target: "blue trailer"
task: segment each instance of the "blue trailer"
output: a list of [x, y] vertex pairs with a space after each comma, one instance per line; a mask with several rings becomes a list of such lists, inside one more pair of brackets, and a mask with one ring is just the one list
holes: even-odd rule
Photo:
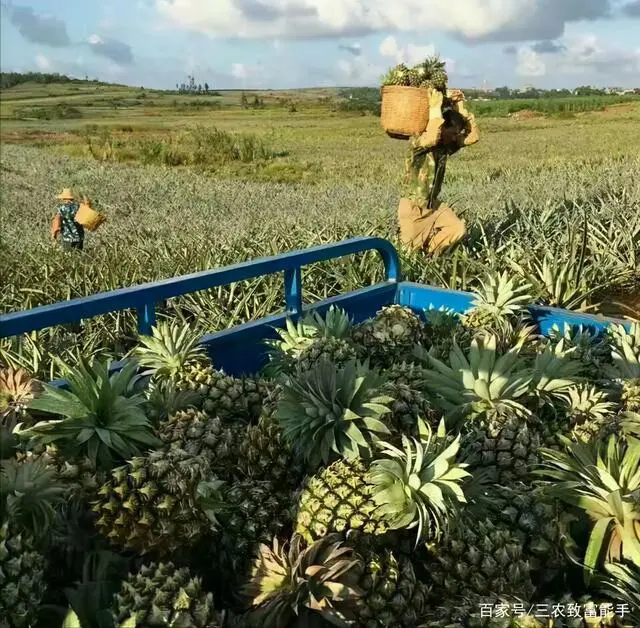
[[[402, 280], [399, 256], [393, 245], [387, 240], [375, 237], [359, 237], [339, 242], [253, 260], [225, 267], [97, 294], [0, 316], [0, 337], [12, 336], [122, 310], [136, 309], [138, 318], [138, 332], [148, 334], [155, 323], [155, 305], [171, 298], [276, 273], [284, 273], [285, 307], [283, 312], [206, 335], [202, 339], [214, 365], [231, 375], [253, 374], [263, 366], [266, 359], [263, 341], [276, 336], [274, 328], [283, 327], [287, 317], [295, 319], [311, 309], [323, 314], [332, 305], [342, 307], [357, 322], [370, 318], [383, 306], [397, 304], [408, 307], [419, 313], [431, 307], [444, 307], [461, 314], [470, 308], [474, 297], [471, 293], [438, 288]], [[384, 265], [384, 280], [376, 284], [303, 306], [302, 268], [310, 264], [362, 253], [368, 251], [378, 251]], [[555, 324], [562, 328], [566, 324], [602, 331], [612, 324], [629, 325], [625, 321], [602, 316], [579, 313], [532, 304], [527, 308], [542, 334], [547, 335]]]

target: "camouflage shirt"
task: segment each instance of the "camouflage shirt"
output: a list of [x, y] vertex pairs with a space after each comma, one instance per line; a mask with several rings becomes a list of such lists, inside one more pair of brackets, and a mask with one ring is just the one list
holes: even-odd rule
[[82, 226], [75, 222], [75, 216], [79, 207], [78, 203], [72, 201], [64, 203], [57, 208], [57, 215], [61, 216], [61, 237], [63, 241], [70, 242], [81, 242], [84, 238], [84, 230]]
[[412, 138], [406, 164], [405, 178], [403, 195], [414, 203], [422, 210], [436, 208], [444, 177], [448, 154], [444, 151], [432, 148], [420, 148], [417, 144], [418, 138]]

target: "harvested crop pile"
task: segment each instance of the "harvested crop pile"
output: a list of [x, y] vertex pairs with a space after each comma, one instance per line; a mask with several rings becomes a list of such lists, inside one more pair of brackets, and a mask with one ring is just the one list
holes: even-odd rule
[[0, 376], [2, 443], [0, 555], [0, 626], [74, 626], [294, 627], [333, 626], [416, 628], [491, 626], [638, 626], [640, 620], [640, 324], [613, 327], [599, 336], [587, 329], [560, 329], [542, 338], [527, 316], [528, 288], [502, 276], [493, 276], [477, 294], [474, 307], [462, 316], [441, 309], [417, 312], [392, 304], [358, 325], [337, 308], [290, 323], [267, 345], [268, 366], [255, 376], [233, 377], [215, 370], [190, 329], [162, 323], [132, 351], [130, 366], [109, 376], [106, 363], [83, 361], [67, 368], [68, 391], [37, 383], [24, 371], [5, 368]]

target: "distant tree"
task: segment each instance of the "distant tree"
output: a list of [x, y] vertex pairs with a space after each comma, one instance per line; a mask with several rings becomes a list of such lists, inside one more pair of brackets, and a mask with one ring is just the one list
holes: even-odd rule
[[204, 85], [204, 89], [205, 93], [208, 93], [209, 91], [209, 86], [207, 82], [205, 82]]
[[244, 91], [243, 91], [241, 95], [241, 98], [240, 103], [242, 108], [247, 109], [249, 106], [249, 102], [247, 97]]
[[199, 94], [201, 94], [203, 90], [203, 89], [201, 84], [198, 84], [198, 88], [197, 89]]

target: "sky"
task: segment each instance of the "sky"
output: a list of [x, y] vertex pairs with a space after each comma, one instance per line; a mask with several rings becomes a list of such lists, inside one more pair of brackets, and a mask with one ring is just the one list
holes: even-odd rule
[[451, 86], [496, 88], [500, 86], [554, 88], [588, 85], [607, 87], [640, 87], [640, 0], [26, 0], [26, 5], [10, 0], [1, 0], [0, 65], [2, 71], [31, 71], [54, 72], [152, 88], [173, 88], [193, 74], [197, 83], [207, 82], [211, 88], [276, 89], [319, 86], [376, 86], [388, 68], [400, 62], [415, 64], [434, 52], [446, 60]]

